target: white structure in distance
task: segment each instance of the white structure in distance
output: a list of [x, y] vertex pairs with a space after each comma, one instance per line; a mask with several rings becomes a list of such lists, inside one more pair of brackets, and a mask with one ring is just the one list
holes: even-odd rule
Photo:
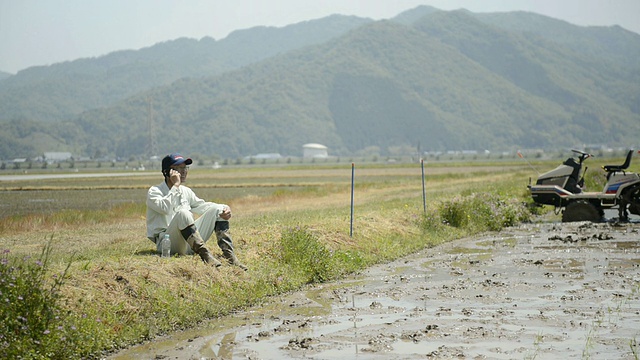
[[314, 143], [310, 143], [303, 145], [303, 157], [306, 158], [327, 158], [328, 156], [328, 148], [325, 146], [320, 144]]

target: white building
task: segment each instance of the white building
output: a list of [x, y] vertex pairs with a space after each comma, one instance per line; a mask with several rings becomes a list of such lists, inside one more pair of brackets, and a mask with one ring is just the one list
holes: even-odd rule
[[306, 158], [327, 158], [328, 156], [328, 148], [325, 146], [320, 144], [314, 143], [311, 143], [303, 145], [303, 157]]
[[282, 158], [281, 154], [277, 153], [261, 153], [256, 155], [252, 158], [257, 159], [280, 159]]
[[45, 161], [50, 164], [53, 163], [57, 162], [61, 162], [69, 160], [72, 158], [72, 154], [69, 152], [45, 152], [44, 155], [44, 161]]

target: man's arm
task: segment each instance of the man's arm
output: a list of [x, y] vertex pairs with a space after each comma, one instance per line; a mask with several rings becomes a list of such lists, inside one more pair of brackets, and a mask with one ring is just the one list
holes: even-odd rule
[[186, 191], [183, 192], [183, 196], [188, 196], [192, 212], [198, 214], [202, 214], [210, 208], [215, 207], [220, 209], [219, 217], [225, 220], [229, 220], [231, 217], [231, 210], [229, 206], [225, 204], [220, 204], [212, 202], [209, 202], [199, 198], [191, 189], [183, 186], [182, 189]]
[[160, 188], [156, 186], [149, 189], [146, 203], [147, 207], [159, 213], [168, 214], [172, 211], [173, 207], [174, 199], [180, 195], [180, 190], [178, 186], [173, 186], [166, 195], [162, 192]]

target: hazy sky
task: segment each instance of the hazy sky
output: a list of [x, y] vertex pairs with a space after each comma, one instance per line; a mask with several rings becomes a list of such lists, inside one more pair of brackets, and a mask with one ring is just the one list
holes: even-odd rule
[[0, 0], [0, 71], [13, 73], [31, 66], [44, 65], [81, 58], [102, 56], [116, 50], [139, 49], [164, 41], [184, 37], [199, 39], [205, 36], [222, 39], [232, 31], [262, 25], [279, 27], [307, 20], [320, 18], [333, 14], [353, 15], [375, 19], [389, 18], [422, 4], [445, 10], [464, 8], [474, 12], [501, 12], [519, 10], [528, 11], [564, 20], [577, 25], [619, 25], [640, 35], [640, 0]]

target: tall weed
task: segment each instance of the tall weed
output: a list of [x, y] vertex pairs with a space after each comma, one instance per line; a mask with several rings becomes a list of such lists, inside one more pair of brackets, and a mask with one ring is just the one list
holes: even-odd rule
[[5, 359], [12, 358], [35, 359], [65, 359], [70, 355], [65, 347], [74, 336], [70, 336], [76, 329], [65, 325], [64, 314], [60, 305], [61, 296], [59, 291], [65, 280], [69, 265], [62, 274], [50, 276], [51, 280], [47, 281], [47, 274], [51, 250], [51, 238], [38, 259], [11, 256], [10, 250], [4, 250], [0, 258], [0, 300], [2, 304], [0, 308], [0, 357]]
[[531, 215], [526, 206], [522, 201], [512, 198], [507, 198], [493, 193], [474, 193], [464, 196], [458, 196], [450, 200], [441, 203], [438, 212], [442, 223], [457, 228], [467, 229], [473, 231], [498, 231], [506, 227], [529, 221]]
[[296, 227], [286, 230], [282, 235], [280, 242], [280, 254], [282, 262], [290, 267], [290, 269], [301, 276], [306, 283], [323, 282], [332, 278], [335, 271], [333, 253], [326, 247], [312, 234], [305, 228]]

